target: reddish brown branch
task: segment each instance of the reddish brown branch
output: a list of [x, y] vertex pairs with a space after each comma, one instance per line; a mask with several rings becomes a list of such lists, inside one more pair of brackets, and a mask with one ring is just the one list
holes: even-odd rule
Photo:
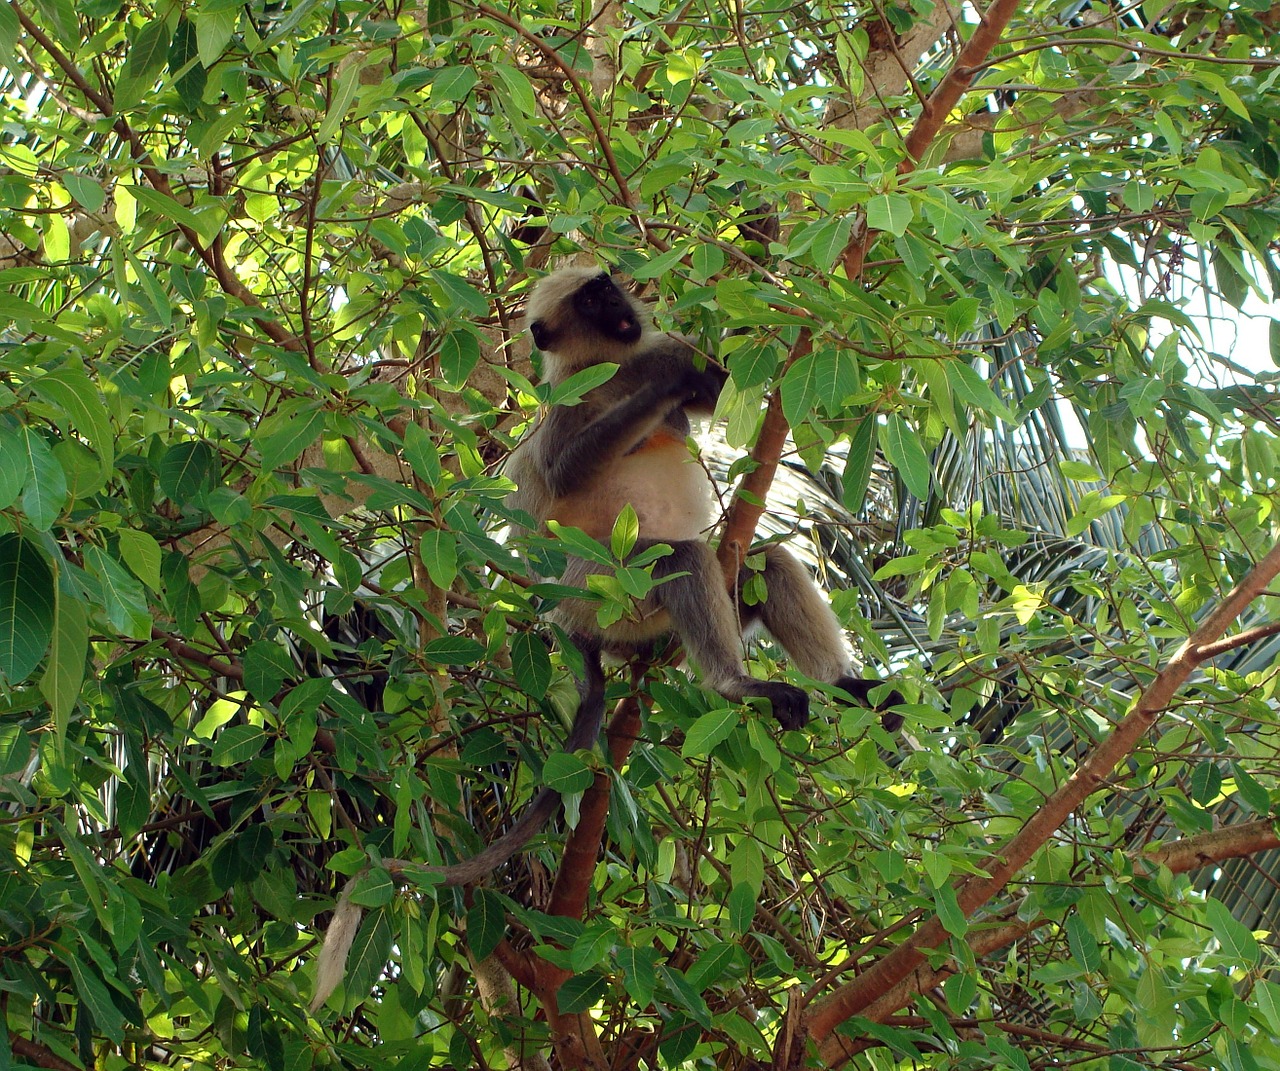
[[13, 1053], [33, 1065], [55, 1071], [81, 1071], [76, 1065], [63, 1059], [48, 1048], [30, 1040], [19, 1036], [10, 1036], [10, 1045]]
[[[769, 399], [760, 433], [750, 454], [755, 466], [744, 476], [728, 512], [718, 552], [719, 561], [731, 586], [735, 584], [742, 551], [751, 544], [784, 448], [789, 428], [782, 409], [780, 389], [775, 389]], [[785, 362], [784, 371], [812, 351], [812, 337], [808, 329], [802, 329]]]
[[[593, 785], [584, 793], [577, 825], [567, 839], [547, 910], [548, 914], [582, 918], [591, 885], [608, 814], [612, 780], [606, 771], [597, 772]], [[638, 734], [640, 721], [640, 708], [635, 696], [628, 696], [619, 702], [608, 729], [610, 757], [615, 768], [619, 768], [625, 761]]]
[[[969, 41], [964, 45], [951, 68], [924, 103], [921, 113], [904, 141], [905, 156], [898, 168], [900, 174], [909, 173], [924, 155], [941, 130], [947, 117], [987, 62], [989, 56], [1018, 8], [1018, 0], [995, 0], [980, 21]], [[866, 254], [878, 232], [864, 225], [856, 230], [841, 256], [848, 278], [853, 281], [861, 276]]]
[[1184, 873], [1203, 866], [1216, 865], [1228, 859], [1245, 857], [1263, 851], [1280, 847], [1280, 836], [1277, 832], [1276, 823], [1267, 818], [1235, 825], [1149, 847], [1137, 857], [1143, 863], [1166, 866], [1175, 873]]
[[[1176, 693], [1234, 619], [1265, 589], [1280, 571], [1280, 545], [1274, 546], [1235, 589], [1227, 595], [1142, 693], [1132, 710], [1082, 762], [1073, 774], [1003, 848], [977, 865], [986, 875], [963, 879], [954, 890], [964, 917], [970, 917], [1008, 884], [1035, 852], [1090, 795], [1102, 785], [1116, 765], [1129, 755], [1152, 727], [1158, 715], [1168, 707]], [[937, 915], [924, 922], [913, 936], [865, 972], [811, 1007], [807, 1020], [808, 1031], [829, 1063], [839, 1058], [842, 1047], [834, 1038], [835, 1027], [853, 1016], [860, 1015], [925, 964], [925, 952], [942, 944], [948, 935]]]

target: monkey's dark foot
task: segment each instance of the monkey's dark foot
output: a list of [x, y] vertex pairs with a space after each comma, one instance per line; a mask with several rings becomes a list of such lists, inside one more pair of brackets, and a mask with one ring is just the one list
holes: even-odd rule
[[873, 705], [869, 700], [870, 693], [883, 682], [843, 676], [832, 682], [834, 686], [848, 693], [857, 703], [875, 710], [881, 714], [881, 723], [883, 728], [890, 733], [896, 733], [904, 723], [904, 716], [892, 711], [892, 707], [905, 702], [905, 698], [896, 689], [891, 691], [878, 703]]
[[809, 696], [803, 689], [787, 684], [775, 682], [753, 681], [751, 687], [745, 694], [767, 698], [771, 704], [773, 713], [783, 730], [802, 729], [809, 721]]

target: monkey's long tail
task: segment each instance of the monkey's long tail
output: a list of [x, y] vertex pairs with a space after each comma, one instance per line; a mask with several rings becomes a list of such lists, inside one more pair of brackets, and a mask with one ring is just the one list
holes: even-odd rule
[[[472, 857], [450, 865], [425, 865], [414, 869], [442, 877], [440, 884], [451, 886], [470, 884], [492, 872], [519, 852], [545, 825], [558, 810], [561, 794], [544, 786], [535, 796], [509, 829]], [[580, 684], [580, 703], [563, 749], [567, 754], [594, 745], [604, 724], [605, 685], [598, 644], [586, 637], [575, 635], [570, 638], [582, 655], [585, 672], [584, 680]]]
[[[497, 838], [476, 855], [452, 865], [442, 866], [399, 864], [403, 869], [440, 875], [442, 885], [455, 886], [472, 883], [484, 877], [518, 853], [543, 827], [559, 807], [560, 793], [544, 786], [535, 796], [509, 830]], [[343, 979], [348, 954], [362, 916], [362, 909], [350, 900], [358, 877], [351, 879], [342, 890], [317, 960], [316, 983], [310, 1008], [314, 1014]], [[604, 721], [605, 689], [599, 647], [590, 638], [571, 636], [583, 658], [585, 677], [579, 684], [581, 700], [563, 750], [570, 752], [594, 745], [599, 736]]]

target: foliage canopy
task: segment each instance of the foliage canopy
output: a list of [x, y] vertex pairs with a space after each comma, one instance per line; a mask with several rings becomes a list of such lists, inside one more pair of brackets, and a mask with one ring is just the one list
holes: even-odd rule
[[[984, 11], [951, 3], [465, 3], [9, 1], [0, 14], [0, 750], [0, 1069], [16, 1066], [786, 1068], [1280, 1067], [1276, 685], [1280, 322], [1267, 355], [1236, 344], [1237, 311], [1280, 290], [1278, 11], [1264, 0], [1203, 5], [994, 0]], [[618, 711], [601, 756], [555, 754], [576, 700], [570, 664], [547, 644], [526, 562], [505, 539], [503, 456], [543, 401], [517, 318], [529, 281], [567, 255], [618, 267], [651, 295], [661, 324], [700, 334], [732, 373], [705, 459], [726, 484], [727, 546], [761, 533], [799, 534], [866, 663], [910, 694], [907, 734], [891, 740], [869, 711], [826, 704], [812, 732], [781, 734], [660, 662], [611, 679]], [[565, 793], [565, 821], [482, 889], [441, 889], [420, 866], [473, 854], [543, 783]], [[315, 1002], [317, 948], [340, 896], [354, 933], [341, 986]], [[648, 579], [632, 570], [597, 592], [609, 614]], [[529, 539], [525, 557], [553, 564], [570, 537]], [[756, 672], [786, 673], [765, 644]]]

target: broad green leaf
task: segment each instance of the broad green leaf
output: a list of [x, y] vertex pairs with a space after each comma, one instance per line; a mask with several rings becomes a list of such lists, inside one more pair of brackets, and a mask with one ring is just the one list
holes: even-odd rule
[[24, 681], [40, 662], [49, 646], [55, 623], [55, 600], [53, 572], [42, 552], [31, 542], [13, 533], [0, 534], [0, 672], [10, 689]]
[[328, 107], [324, 118], [316, 134], [316, 143], [322, 145], [331, 140], [337, 132], [357, 95], [360, 83], [361, 65], [358, 61], [353, 61], [339, 67], [339, 76], [333, 83]]
[[959, 906], [955, 890], [951, 884], [945, 883], [934, 890], [934, 901], [943, 927], [954, 937], [963, 938], [968, 930], [968, 923]]
[[716, 746], [728, 738], [740, 723], [740, 715], [738, 709], [731, 707], [719, 707], [701, 716], [690, 726], [681, 750], [682, 758], [706, 758]]
[[892, 413], [880, 429], [880, 444], [887, 458], [901, 476], [909, 491], [919, 499], [927, 499], [931, 485], [932, 469], [919, 437], [903, 418]]
[[10, 5], [1, 5], [0, 10], [0, 66], [11, 69], [11, 61], [20, 30], [20, 24], [16, 14]]
[[657, 981], [656, 974], [657, 952], [650, 948], [624, 948], [617, 951], [616, 960], [623, 973], [623, 985], [627, 992], [640, 1007], [647, 1007], [652, 1001]]
[[552, 677], [552, 666], [550, 656], [543, 641], [532, 632], [518, 632], [511, 642], [511, 658], [513, 672], [517, 683], [523, 692], [531, 698], [540, 699], [545, 696]]
[[574, 942], [570, 950], [570, 964], [575, 973], [582, 973], [604, 962], [605, 958], [618, 939], [617, 931], [611, 925], [596, 925], [587, 928]]
[[430, 97], [432, 103], [443, 102], [462, 102], [480, 80], [475, 70], [468, 66], [456, 66], [442, 69], [431, 82]]
[[201, 441], [186, 441], [175, 444], [167, 450], [158, 467], [158, 480], [161, 490], [180, 507], [190, 503], [200, 494], [212, 489], [219, 480], [218, 461], [217, 454], [208, 443]]
[[43, 436], [32, 427], [23, 427], [20, 433], [27, 477], [21, 503], [31, 526], [38, 531], [48, 531], [58, 518], [66, 501], [68, 490], [66, 475]]
[[867, 412], [861, 419], [851, 439], [842, 479], [842, 501], [846, 508], [855, 514], [860, 514], [864, 505], [876, 452], [877, 419], [875, 413]]
[[121, 529], [117, 534], [121, 558], [137, 578], [155, 592], [159, 592], [161, 588], [161, 548], [154, 538], [148, 533], [133, 529]]
[[45, 321], [51, 318], [43, 309], [29, 301], [9, 294], [0, 294], [0, 319], [11, 320], [24, 325], [29, 325], [35, 322]]
[[628, 503], [620, 512], [614, 523], [611, 534], [611, 551], [618, 560], [625, 560], [634, 547], [639, 536], [639, 520], [633, 507]]
[[910, 198], [902, 194], [882, 194], [871, 197], [867, 206], [867, 221], [870, 228], [897, 236], [904, 235], [914, 216], [914, 209]]
[[114, 558], [99, 547], [87, 546], [84, 552], [85, 565], [100, 583], [104, 609], [111, 625], [124, 635], [138, 640], [149, 639], [153, 622], [145, 592], [138, 581]]
[[439, 454], [430, 435], [417, 422], [408, 422], [405, 428], [403, 437], [404, 445], [404, 456], [409, 462], [416, 476], [428, 487], [434, 488], [441, 481], [442, 473]]
[[422, 653], [428, 661], [442, 665], [476, 665], [484, 658], [485, 650], [484, 646], [474, 640], [459, 636], [446, 636], [427, 642]]
[[50, 705], [56, 737], [60, 750], [65, 739], [71, 713], [80, 694], [84, 680], [89, 637], [87, 609], [79, 599], [61, 590], [56, 592], [56, 610], [47, 666], [40, 683], [41, 693]]
[[224, 727], [215, 735], [210, 753], [210, 761], [215, 765], [226, 767], [235, 766], [251, 760], [261, 754], [266, 738], [261, 726], [238, 724]]
[[1206, 915], [1221, 952], [1236, 966], [1249, 970], [1258, 963], [1261, 952], [1258, 942], [1249, 928], [1234, 918], [1228, 908], [1219, 900], [1210, 897], [1205, 904]]
[[85, 438], [98, 456], [104, 473], [112, 469], [115, 456], [115, 437], [101, 391], [90, 381], [82, 366], [65, 366], [36, 379], [31, 386], [35, 395], [63, 413], [73, 428]]
[[20, 430], [0, 423], [0, 509], [6, 509], [16, 501], [27, 481], [28, 473], [28, 463], [25, 440]]
[[419, 545], [420, 554], [432, 583], [437, 587], [445, 590], [449, 589], [458, 575], [458, 539], [453, 533], [445, 530], [432, 528], [423, 533]]
[[585, 1011], [597, 1003], [607, 994], [609, 986], [608, 979], [596, 970], [570, 977], [557, 991], [557, 1003], [562, 1012], [569, 1014]]
[[116, 111], [124, 111], [139, 103], [154, 84], [157, 76], [163, 67], [169, 46], [170, 36], [167, 24], [164, 19], [153, 19], [141, 27], [130, 45], [116, 87], [114, 100]]
[[394, 935], [389, 909], [383, 908], [369, 912], [365, 917], [348, 954], [345, 988], [349, 1006], [357, 1006], [366, 1000], [389, 960], [393, 946]]
[[477, 958], [482, 959], [492, 953], [506, 933], [506, 900], [491, 890], [482, 888], [476, 890], [466, 917], [467, 925], [467, 943], [471, 951]]
[[77, 994], [93, 1016], [94, 1025], [114, 1044], [121, 1045], [124, 1040], [124, 1019], [114, 1003], [108, 988], [96, 971], [87, 965], [72, 950], [67, 950], [61, 957], [69, 968]]
[[249, 645], [244, 653], [243, 662], [245, 688], [262, 703], [270, 703], [288, 678], [296, 673], [296, 668], [287, 651], [278, 643], [267, 640], [258, 640]]
[[296, 460], [304, 450], [319, 438], [325, 426], [326, 412], [321, 402], [302, 400], [297, 404], [289, 404], [262, 422], [255, 437], [255, 444], [261, 456], [263, 468], [269, 470], [282, 467]]
[[196, 10], [195, 19], [199, 59], [205, 68], [211, 68], [218, 62], [235, 32], [238, 9], [222, 7], [215, 9], [201, 8]]
[[542, 779], [547, 786], [562, 795], [584, 792], [592, 785], [595, 776], [591, 768], [575, 755], [562, 752], [556, 752], [548, 756], [544, 765]]

